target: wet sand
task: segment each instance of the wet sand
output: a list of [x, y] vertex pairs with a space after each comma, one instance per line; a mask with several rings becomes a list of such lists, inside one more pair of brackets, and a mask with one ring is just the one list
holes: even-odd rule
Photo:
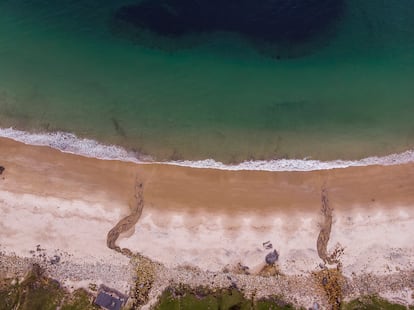
[[26, 256], [38, 244], [51, 250], [63, 248], [78, 258], [122, 260], [119, 254], [106, 248], [106, 235], [121, 219], [129, 214], [137, 180], [143, 183], [144, 209], [135, 229], [122, 236], [117, 245], [143, 254], [168, 266], [194, 265], [206, 270], [219, 270], [241, 264], [255, 270], [261, 266], [268, 251], [263, 247], [262, 242], [270, 241], [280, 254], [279, 264], [282, 272], [295, 274], [314, 270], [322, 261], [318, 256], [316, 244], [322, 220], [321, 207], [321, 189], [326, 189], [333, 215], [332, 229], [328, 247], [330, 251], [338, 244], [346, 249], [341, 258], [345, 273], [360, 272], [374, 272], [381, 273], [413, 268], [414, 250], [410, 238], [414, 233], [414, 164], [387, 166], [372, 166], [302, 172], [230, 171], [181, 167], [162, 164], [138, 164], [89, 158], [65, 153], [46, 147], [25, 145], [8, 139], [0, 138], [0, 165], [6, 169], [0, 177], [0, 232], [2, 249]]
[[2, 189], [14, 192], [27, 193], [65, 198], [81, 198], [87, 200], [93, 200], [100, 194], [106, 198], [123, 205], [133, 196], [136, 177], [144, 183], [146, 205], [152, 208], [172, 211], [183, 210], [190, 212], [205, 211], [209, 212], [238, 213], [252, 212], [253, 209], [262, 213], [314, 211], [320, 209], [320, 194], [322, 187], [326, 187], [331, 194], [331, 206], [335, 209], [348, 209], [360, 206], [367, 210], [380, 206], [392, 208], [397, 205], [414, 205], [414, 163], [405, 165], [356, 167], [306, 172], [231, 171], [182, 167], [160, 164], [136, 164], [112, 160], [101, 160], [64, 153], [51, 148], [27, 145], [4, 138], [0, 138], [1, 165], [7, 168], [1, 185]]

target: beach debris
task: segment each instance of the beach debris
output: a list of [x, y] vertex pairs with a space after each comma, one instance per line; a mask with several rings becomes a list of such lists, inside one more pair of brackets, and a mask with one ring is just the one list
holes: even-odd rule
[[273, 248], [273, 246], [271, 242], [269, 241], [267, 241], [262, 244], [265, 249], [268, 250]]
[[237, 273], [242, 274], [246, 274], [246, 275], [250, 274], [249, 268], [250, 269], [248, 266], [243, 265], [239, 262], [235, 268], [234, 272]]
[[5, 167], [1, 166], [0, 167], [0, 175], [5, 171]]
[[61, 256], [55, 255], [50, 259], [50, 264], [55, 265], [53, 264], [57, 264], [59, 263], [61, 258], [59, 257]]
[[250, 267], [240, 264], [240, 269], [243, 271], [248, 272], [249, 268]]
[[273, 265], [278, 259], [279, 255], [277, 251], [275, 250], [271, 252], [266, 255], [265, 260], [268, 265]]
[[314, 302], [313, 305], [312, 309], [315, 310], [319, 310], [320, 308], [319, 304], [316, 302]]
[[282, 274], [279, 269], [279, 267], [275, 264], [270, 264], [272, 265], [265, 264], [263, 267], [257, 274], [263, 277], [272, 277], [282, 275]]
[[237, 283], [233, 281], [232, 280], [230, 287], [232, 289], [238, 289]]
[[230, 282], [230, 286], [228, 287], [233, 288], [237, 288], [235, 289], [239, 288], [237, 286], [237, 282], [236, 284], [237, 279], [232, 279], [232, 277], [227, 275], [226, 277]]

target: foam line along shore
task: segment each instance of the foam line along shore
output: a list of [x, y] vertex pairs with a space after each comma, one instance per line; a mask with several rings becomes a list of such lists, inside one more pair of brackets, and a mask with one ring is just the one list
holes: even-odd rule
[[11, 128], [0, 128], [0, 137], [12, 139], [30, 145], [34, 145], [47, 146], [68, 153], [100, 159], [111, 160], [118, 160], [137, 163], [160, 163], [187, 167], [200, 168], [208, 168], [224, 170], [247, 170], [270, 171], [308, 171], [374, 165], [396, 165], [414, 162], [414, 150], [409, 150], [402, 152], [379, 157], [375, 156], [364, 158], [357, 160], [344, 160], [340, 159], [329, 161], [322, 161], [315, 159], [290, 159], [256, 160], [246, 161], [236, 164], [227, 164], [211, 159], [200, 160], [196, 161], [186, 160], [158, 162], [154, 161], [151, 157], [140, 154], [115, 145], [107, 145], [91, 139], [77, 137], [75, 134], [65, 132], [43, 133], [33, 133]]

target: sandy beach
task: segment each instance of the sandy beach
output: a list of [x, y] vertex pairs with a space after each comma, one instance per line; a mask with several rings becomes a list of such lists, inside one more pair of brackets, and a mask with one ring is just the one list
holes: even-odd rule
[[332, 228], [327, 250], [330, 254], [335, 247], [344, 249], [340, 259], [344, 276], [367, 274], [381, 276], [413, 271], [414, 265], [414, 249], [412, 241], [414, 234], [414, 163], [390, 166], [372, 166], [300, 172], [231, 171], [182, 167], [162, 164], [137, 164], [111, 160], [101, 160], [64, 153], [44, 146], [32, 146], [0, 138], [0, 165], [6, 169], [0, 177], [0, 249], [5, 253], [13, 253], [20, 257], [31, 257], [37, 245], [49, 253], [66, 252], [72, 262], [110, 262], [118, 266], [127, 265], [128, 258], [106, 247], [106, 234], [121, 219], [130, 213], [136, 182], [143, 185], [144, 209], [135, 229], [126, 233], [118, 240], [119, 246], [144, 255], [168, 267], [195, 266], [202, 270], [215, 272], [240, 265], [248, 267], [251, 273], [258, 272], [264, 265], [264, 258], [271, 251], [262, 244], [269, 241], [279, 254], [278, 267], [283, 274], [298, 275], [318, 270], [321, 260], [317, 253], [316, 243], [323, 219], [321, 211], [321, 190], [325, 188], [333, 214]]

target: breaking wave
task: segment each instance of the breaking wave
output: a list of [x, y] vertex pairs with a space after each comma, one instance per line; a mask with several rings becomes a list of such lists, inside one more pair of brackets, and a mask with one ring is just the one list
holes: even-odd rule
[[118, 160], [139, 163], [158, 163], [189, 167], [198, 168], [205, 168], [227, 170], [246, 170], [269, 171], [308, 171], [374, 165], [382, 165], [387, 166], [414, 162], [414, 150], [408, 150], [404, 152], [380, 157], [373, 156], [357, 160], [343, 160], [323, 161], [308, 159], [282, 159], [245, 161], [241, 163], [232, 165], [223, 163], [210, 159], [195, 161], [186, 160], [180, 161], [157, 162], [148, 157], [144, 157], [141, 155], [118, 146], [112, 145], [106, 145], [94, 140], [85, 138], [79, 138], [74, 134], [65, 132], [43, 133], [32, 133], [11, 128], [0, 128], [0, 137], [9, 138], [26, 144], [46, 146], [65, 152], [95, 158], [109, 160]]

